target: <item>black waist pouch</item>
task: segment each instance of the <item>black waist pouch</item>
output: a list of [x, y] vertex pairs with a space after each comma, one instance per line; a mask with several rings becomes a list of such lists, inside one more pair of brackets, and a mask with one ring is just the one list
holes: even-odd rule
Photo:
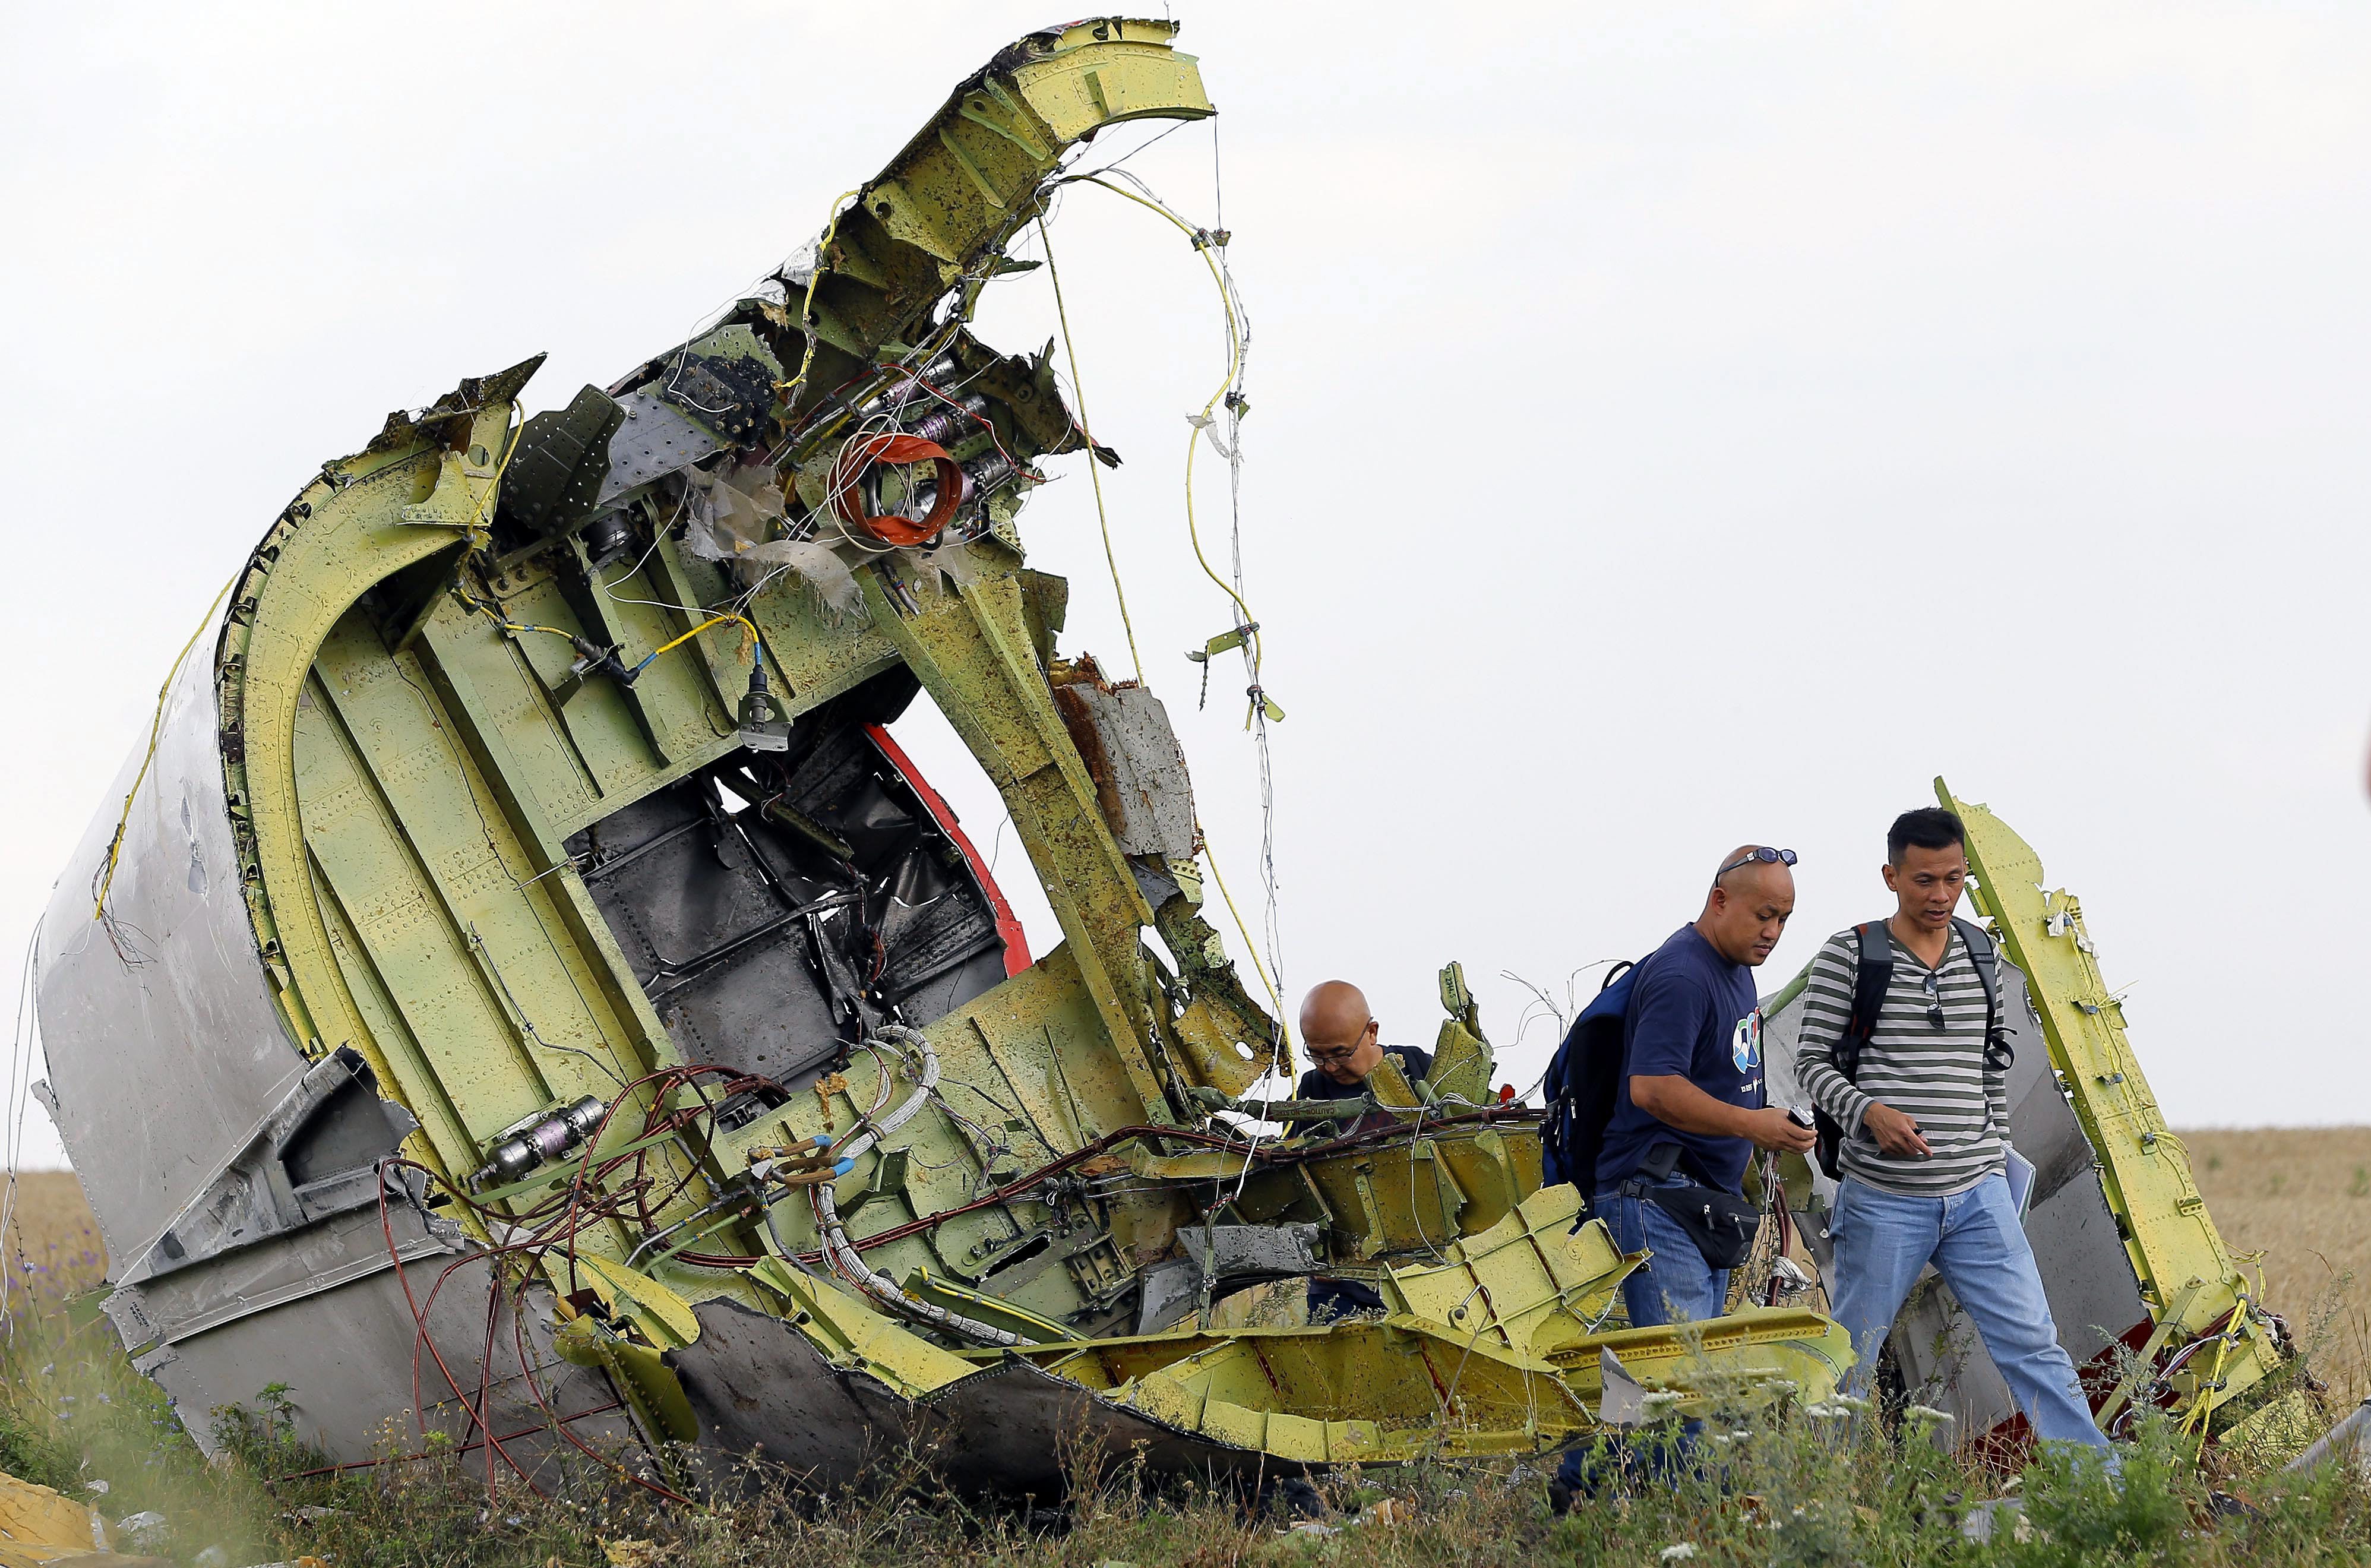
[[1715, 1270], [1732, 1270], [1742, 1265], [1750, 1256], [1763, 1216], [1758, 1205], [1743, 1197], [1718, 1188], [1692, 1184], [1682, 1186], [1645, 1186], [1638, 1194], [1656, 1204], [1690, 1236], [1708, 1265]]

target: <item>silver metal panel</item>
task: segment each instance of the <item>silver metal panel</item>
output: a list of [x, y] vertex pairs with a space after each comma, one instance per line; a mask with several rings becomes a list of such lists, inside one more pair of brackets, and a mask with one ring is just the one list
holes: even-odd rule
[[[211, 1452], [214, 1413], [228, 1404], [249, 1404], [267, 1382], [285, 1382], [298, 1435], [340, 1464], [379, 1457], [382, 1437], [402, 1451], [418, 1447], [419, 1427], [410, 1419], [413, 1323], [399, 1281], [384, 1270], [301, 1303], [247, 1317], [140, 1365], [170, 1396], [184, 1423]], [[616, 1401], [605, 1375], [556, 1359], [544, 1324], [531, 1316], [526, 1327], [542, 1401], [562, 1416], [600, 1412], [568, 1424], [579, 1437], [609, 1453], [637, 1440], [622, 1412], [601, 1410]], [[494, 1325], [497, 1353], [490, 1420], [514, 1458], [532, 1472], [561, 1452], [565, 1440], [536, 1433], [551, 1424], [516, 1368], [512, 1313], [505, 1308]], [[429, 1320], [456, 1379], [473, 1401], [488, 1320], [484, 1267], [467, 1268], [440, 1296]], [[471, 1442], [475, 1428], [434, 1359], [423, 1351], [420, 1358], [421, 1393], [428, 1428], [446, 1433], [457, 1447]], [[436, 1266], [423, 1262], [413, 1288], [423, 1295]]]
[[627, 420], [609, 440], [609, 468], [599, 487], [596, 506], [606, 507], [629, 491], [667, 473], [677, 471], [721, 449], [719, 438], [678, 410], [646, 392], [632, 392], [616, 399], [627, 411]]
[[212, 674], [216, 633], [210, 628], [192, 648], [167, 698], [153, 760], [132, 803], [108, 903], [121, 948], [93, 916], [93, 891], [145, 744], [126, 762], [56, 886], [41, 928], [36, 981], [38, 1015], [60, 1135], [98, 1217], [110, 1259], [136, 1259], [302, 1077], [306, 1066], [274, 1009], [243, 898], [226, 800]]

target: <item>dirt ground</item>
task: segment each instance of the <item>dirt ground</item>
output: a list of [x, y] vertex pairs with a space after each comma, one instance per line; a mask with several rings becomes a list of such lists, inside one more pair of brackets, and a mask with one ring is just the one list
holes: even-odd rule
[[[2350, 1402], [2371, 1395], [2371, 1127], [2300, 1130], [2262, 1129], [2197, 1131], [2183, 1134], [2199, 1185], [2226, 1239], [2239, 1253], [2261, 1252], [2266, 1301], [2286, 1318], [2332, 1395]], [[62, 1294], [98, 1284], [104, 1274], [103, 1245], [78, 1185], [69, 1172], [31, 1172], [18, 1177], [15, 1213], [3, 1243], [13, 1274], [31, 1270], [46, 1294]]]

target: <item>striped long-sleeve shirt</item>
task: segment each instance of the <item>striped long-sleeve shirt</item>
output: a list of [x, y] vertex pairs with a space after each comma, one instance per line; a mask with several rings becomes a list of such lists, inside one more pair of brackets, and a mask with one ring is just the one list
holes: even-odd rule
[[[1984, 1056], [1987, 1006], [1983, 982], [1960, 932], [1953, 929], [1930, 997], [1927, 966], [1888, 932], [1894, 957], [1891, 979], [1872, 1035], [1860, 1053], [1856, 1082], [1845, 1078], [1832, 1058], [1850, 1017], [1859, 958], [1858, 930], [1850, 928], [1827, 940], [1812, 962], [1805, 991], [1796, 1069], [1804, 1091], [1845, 1129], [1839, 1163], [1844, 1173], [1874, 1187], [1903, 1195], [1943, 1196], [1964, 1191], [2004, 1166], [2008, 1126], [2006, 1074], [1987, 1067]], [[1873, 1100], [1914, 1117], [1932, 1153], [1927, 1159], [1887, 1155], [1862, 1125], [1863, 1113]], [[1938, 1001], [1943, 1023], [1935, 1025], [1931, 1011]]]

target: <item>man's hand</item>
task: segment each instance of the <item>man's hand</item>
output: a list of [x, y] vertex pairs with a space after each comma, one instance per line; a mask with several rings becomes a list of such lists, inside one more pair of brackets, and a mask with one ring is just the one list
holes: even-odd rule
[[1931, 1151], [1914, 1119], [1880, 1102], [1872, 1101], [1864, 1113], [1863, 1124], [1885, 1154], [1897, 1158], [1930, 1158]]
[[1775, 1152], [1807, 1152], [1814, 1147], [1816, 1136], [1814, 1129], [1797, 1123], [1782, 1106], [1745, 1113], [1744, 1135], [1758, 1147]]

